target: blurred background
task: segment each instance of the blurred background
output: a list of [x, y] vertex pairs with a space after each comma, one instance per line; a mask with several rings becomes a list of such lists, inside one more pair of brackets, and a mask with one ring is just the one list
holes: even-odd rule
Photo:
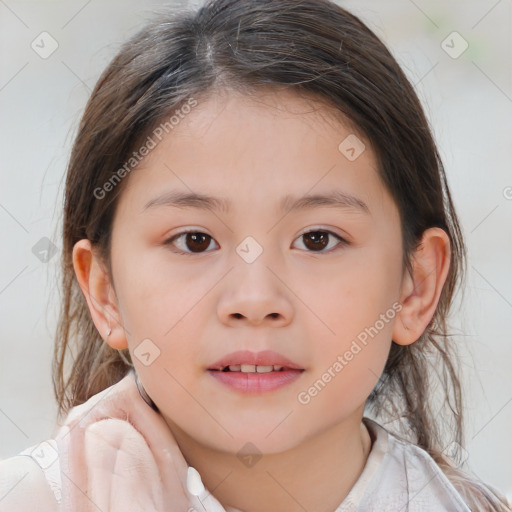
[[[434, 1], [429, 0], [337, 1], [362, 19], [384, 40], [416, 87], [428, 115], [445, 164], [448, 179], [469, 249], [467, 286], [460, 309], [452, 314], [452, 329], [460, 343], [467, 410], [466, 445], [469, 466], [475, 475], [500, 489], [512, 500], [512, 337], [510, 333], [512, 311], [512, 0]], [[51, 355], [59, 301], [58, 274], [63, 183], [67, 160], [83, 108], [98, 77], [122, 43], [150, 17], [152, 11], [174, 3], [154, 1], [41, 0], [33, 1], [0, 0], [0, 230], [3, 241], [0, 250], [0, 458], [6, 458], [51, 436], [55, 427], [56, 406], [51, 383]]]

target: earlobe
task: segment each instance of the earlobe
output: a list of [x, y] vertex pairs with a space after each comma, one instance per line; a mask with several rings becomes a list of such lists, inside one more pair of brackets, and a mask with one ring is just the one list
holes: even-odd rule
[[424, 233], [420, 244], [412, 258], [412, 275], [408, 271], [403, 280], [401, 302], [402, 306], [394, 325], [392, 340], [396, 343], [402, 345], [410, 345], [419, 339], [431, 321], [435, 313], [443, 287], [448, 275], [451, 255], [450, 240], [445, 231], [438, 227], [427, 229]]
[[77, 241], [73, 249], [73, 264], [78, 283], [87, 302], [92, 319], [102, 338], [113, 348], [121, 350], [129, 347], [127, 342], [124, 330], [121, 326], [117, 303], [108, 272], [87, 238]]

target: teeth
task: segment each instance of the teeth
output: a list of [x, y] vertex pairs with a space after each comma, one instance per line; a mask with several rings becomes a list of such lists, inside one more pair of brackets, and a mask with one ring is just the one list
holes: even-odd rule
[[256, 365], [245, 364], [241, 365], [230, 365], [229, 370], [234, 372], [253, 373], [267, 373], [273, 371], [279, 371], [283, 369], [283, 367], [279, 365]]
[[272, 372], [273, 370], [273, 366], [271, 365], [269, 366], [256, 366], [256, 371], [259, 373], [263, 373]]

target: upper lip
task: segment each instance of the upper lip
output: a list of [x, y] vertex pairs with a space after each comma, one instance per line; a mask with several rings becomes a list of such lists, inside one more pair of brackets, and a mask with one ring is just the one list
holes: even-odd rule
[[208, 367], [209, 370], [221, 370], [227, 366], [247, 364], [252, 365], [258, 365], [265, 366], [276, 365], [291, 369], [304, 370], [301, 366], [280, 354], [274, 351], [270, 350], [255, 352], [245, 350], [243, 351], [235, 351], [223, 357]]

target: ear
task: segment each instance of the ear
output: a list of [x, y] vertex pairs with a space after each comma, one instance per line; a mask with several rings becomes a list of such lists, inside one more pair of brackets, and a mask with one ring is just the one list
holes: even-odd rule
[[[97, 255], [88, 239], [83, 239], [75, 243], [72, 256], [74, 269], [78, 282], [87, 302], [92, 319], [102, 338], [113, 348], [121, 350], [129, 347], [121, 321], [114, 289], [111, 283], [109, 274], [103, 263]], [[111, 334], [107, 336], [108, 328], [112, 329]]]
[[394, 324], [392, 340], [399, 345], [409, 345], [419, 339], [433, 318], [449, 269], [451, 257], [450, 241], [446, 232], [440, 228], [428, 228], [423, 234], [421, 242], [412, 259], [413, 275], [406, 271], [402, 282], [400, 303], [402, 307]]

